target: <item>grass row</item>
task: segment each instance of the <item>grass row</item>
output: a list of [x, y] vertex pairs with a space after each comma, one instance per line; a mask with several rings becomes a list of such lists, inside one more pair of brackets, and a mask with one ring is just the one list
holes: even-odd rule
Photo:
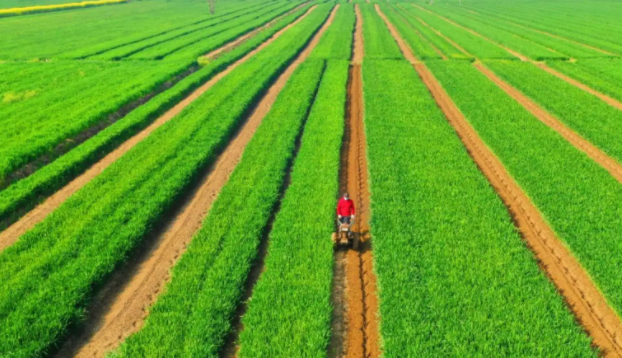
[[[440, 36], [428, 26], [425, 26], [418, 18], [408, 11], [410, 8], [410, 4], [403, 4], [393, 5], [394, 4], [388, 6], [406, 21], [412, 28], [418, 32], [422, 38], [429, 42], [448, 58], [453, 59], [470, 59], [471, 57], [466, 55], [449, 42], [444, 38]], [[423, 52], [416, 51], [415, 55], [423, 56]], [[383, 13], [387, 13], [383, 7]], [[415, 46], [411, 48], [415, 51]], [[404, 33], [401, 28], [400, 31]], [[392, 23], [396, 24], [393, 20]]]
[[119, 350], [119, 356], [136, 357], [160, 356], [165, 351], [167, 356], [217, 356], [231, 327], [231, 321], [244, 291], [244, 286], [270, 218], [280, 196], [289, 164], [293, 159], [296, 140], [302, 132], [307, 116], [324, 69], [323, 61], [307, 61], [298, 68], [278, 97], [270, 112], [264, 119], [245, 151], [242, 159], [218, 197], [205, 220], [200, 231], [196, 234], [187, 250], [173, 270], [172, 280], [151, 310], [143, 329], [128, 339]]
[[[474, 163], [411, 66], [403, 61], [364, 61], [365, 120], [368, 146], [372, 215], [371, 228], [374, 252], [374, 263], [379, 289], [381, 332], [384, 357], [428, 356], [597, 356], [590, 346], [590, 340], [578, 325], [553, 286], [539, 269], [536, 261], [519, 236], [504, 205]], [[472, 92], [464, 89], [461, 97], [468, 97], [473, 103], [492, 102], [489, 96], [474, 96]], [[467, 61], [432, 61], [431, 64], [458, 64], [471, 68]], [[499, 116], [487, 116], [493, 129], [499, 126]], [[487, 103], [486, 108], [507, 108]], [[450, 77], [462, 72], [450, 71]]]
[[[485, 21], [481, 21], [481, 17], [476, 17], [472, 14], [464, 12], [458, 14], [447, 11], [443, 8], [435, 8], [430, 8], [430, 10], [467, 28], [471, 29], [497, 43], [512, 49], [534, 60], [555, 59], [568, 59], [568, 56], [551, 50], [544, 46], [530, 40], [522, 37], [526, 31], [516, 33], [508, 30], [506, 26], [494, 26], [494, 19], [488, 19]], [[571, 55], [576, 57], [575, 52], [572, 52]]]
[[178, 117], [162, 126], [69, 199], [37, 226], [21, 237], [18, 242], [0, 254], [0, 331], [4, 332], [0, 346], [0, 355], [28, 356], [39, 355], [58, 342], [71, 325], [79, 321], [93, 292], [121, 262], [125, 260], [197, 178], [202, 170], [208, 167], [226, 144], [250, 105], [257, 101], [274, 79], [304, 47], [328, 16], [331, 6], [321, 6], [263, 51], [232, 72], [184, 110]]
[[547, 65], [587, 85], [622, 102], [622, 61], [619, 59], [585, 59], [573, 63], [569, 62], [549, 61]]
[[[107, 119], [109, 115], [125, 105], [140, 98], [153, 91], [160, 85], [176, 74], [182, 72], [185, 68], [177, 63], [156, 63], [152, 64], [115, 64], [107, 66], [95, 75], [55, 90], [37, 96], [36, 92], [30, 100], [13, 103], [0, 109], [1, 117], [0, 145], [0, 182], [4, 181], [12, 172], [42, 155], [52, 153], [56, 146]], [[75, 65], [75, 71], [80, 71], [80, 63]]]
[[534, 64], [524, 63], [491, 62], [485, 64], [497, 74], [558, 118], [562, 122], [595, 145], [622, 163], [622, 111], [612, 107], [598, 98], [538, 68]]
[[615, 273], [622, 264], [622, 250], [620, 246], [620, 227], [622, 223], [622, 208], [619, 204], [622, 199], [622, 186], [606, 171], [583, 153], [576, 149], [555, 132], [536, 119], [476, 70], [457, 64], [430, 64], [430, 67], [477, 131], [536, 205], [547, 221], [583, 266], [618, 313], [622, 311], [622, 284]]
[[422, 20], [432, 28], [439, 31], [453, 41], [463, 48], [469, 53], [477, 58], [484, 59], [515, 59], [517, 58], [498, 46], [491, 43], [473, 34], [466, 30], [449, 23], [430, 13], [410, 5], [403, 5], [401, 8]]
[[362, 17], [363, 37], [364, 48], [365, 54], [365, 58], [374, 59], [399, 59], [403, 58], [401, 53], [385, 24], [376, 11], [373, 4], [359, 4]]
[[253, 295], [242, 321], [244, 328], [240, 336], [240, 357], [312, 357], [325, 356], [330, 337], [333, 248], [330, 236], [334, 228], [334, 218], [335, 198], [338, 194], [338, 178], [340, 150], [344, 127], [346, 88], [349, 64], [345, 61], [329, 61], [306, 127], [299, 153], [292, 172], [291, 183], [284, 198], [270, 234], [268, 252], [265, 262], [265, 269], [253, 291]]
[[77, 11], [64, 11], [26, 16], [20, 16], [5, 18], [0, 23], [0, 31], [3, 35], [3, 40], [0, 44], [0, 59], [36, 59], [69, 58], [79, 58], [111, 47], [146, 38], [185, 26], [190, 26], [202, 21], [212, 21], [232, 12], [238, 12], [252, 6], [259, 8], [263, 5], [252, 1], [236, 1], [219, 3], [216, 15], [210, 15], [207, 2], [190, 2], [186, 1], [174, 2], [155, 0], [147, 2], [130, 2], [121, 6], [106, 6], [94, 7]]
[[441, 56], [437, 53], [432, 45], [421, 34], [404, 15], [404, 13], [396, 9], [396, 7], [383, 4], [380, 7], [382, 11], [388, 19], [403, 35], [403, 37], [410, 47], [417, 55], [421, 59], [427, 60], [434, 59], [441, 59]]
[[310, 58], [317, 59], [333, 59], [348, 60], [351, 58], [353, 35], [355, 19], [354, 4], [341, 4], [336, 14], [332, 25], [326, 32], [314, 50], [310, 55]]
[[0, 192], [0, 229], [12, 222], [21, 214], [63, 186], [130, 137], [144, 128], [167, 110], [180, 101], [207, 80], [226, 67], [260, 45], [276, 32], [295, 20], [305, 12], [305, 8], [280, 20], [272, 27], [261, 32], [245, 43], [208, 64], [178, 83], [170, 89], [156, 96], [146, 103], [130, 113], [125, 117], [30, 176], [17, 182]]

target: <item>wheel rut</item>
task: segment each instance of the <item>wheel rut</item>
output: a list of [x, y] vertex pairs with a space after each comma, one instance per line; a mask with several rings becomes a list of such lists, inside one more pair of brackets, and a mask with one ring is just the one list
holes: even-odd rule
[[619, 318], [586, 272], [546, 222], [535, 206], [507, 171], [500, 161], [481, 139], [436, 79], [423, 63], [417, 63], [412, 51], [408, 48], [398, 33], [378, 8], [377, 8], [403, 53], [413, 66], [465, 146], [470, 155], [496, 191], [508, 209], [517, 227], [528, 245], [540, 262], [541, 266], [565, 300], [579, 322], [590, 335], [595, 345], [607, 356], [622, 356], [622, 325]]
[[267, 115], [279, 94], [295, 70], [309, 55], [333, 20], [337, 6], [322, 27], [298, 56], [278, 78], [255, 108], [212, 167], [208, 168], [194, 190], [162, 229], [146, 240], [150, 243], [150, 248], [115, 273], [89, 307], [87, 318], [80, 332], [70, 337], [56, 356], [100, 357], [114, 349], [127, 337], [141, 328], [151, 306], [169, 279], [170, 270], [181, 256], [194, 235], [201, 225], [203, 219], [240, 160], [245, 148], [263, 119]]
[[144, 129], [126, 141], [69, 183], [52, 195], [5, 230], [0, 233], [0, 252], [18, 240], [20, 236], [42, 221], [72, 195], [87, 184], [126, 153], [160, 127], [172, 119], [209, 89], [232, 71], [269, 45], [284, 33], [303, 19], [315, 9], [315, 5], [295, 21], [280, 30], [258, 47], [217, 74], [187, 97], [165, 113]]
[[353, 230], [359, 241], [357, 248], [338, 248], [335, 253], [335, 264], [332, 301], [334, 308], [332, 323], [332, 335], [328, 354], [333, 357], [379, 357], [381, 353], [378, 325], [378, 300], [376, 292], [376, 279], [373, 269], [372, 245], [370, 231], [370, 197], [364, 123], [363, 87], [362, 76], [363, 45], [362, 28], [363, 24], [359, 6], [355, 5], [356, 23], [354, 34], [352, 62], [349, 71], [347, 102], [344, 137], [342, 147], [340, 173], [340, 190], [348, 192], [355, 205], [357, 213]]

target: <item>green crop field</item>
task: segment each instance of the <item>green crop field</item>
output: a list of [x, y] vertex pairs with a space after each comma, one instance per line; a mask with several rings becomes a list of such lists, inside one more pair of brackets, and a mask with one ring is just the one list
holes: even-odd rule
[[[147, 0], [78, 5], [59, 0], [0, 0], [0, 313], [0, 357], [577, 357], [622, 356], [622, 287], [618, 270], [622, 265], [622, 2], [606, 0], [268, 0]], [[356, 210], [351, 227], [341, 234], [337, 205], [347, 190]]]

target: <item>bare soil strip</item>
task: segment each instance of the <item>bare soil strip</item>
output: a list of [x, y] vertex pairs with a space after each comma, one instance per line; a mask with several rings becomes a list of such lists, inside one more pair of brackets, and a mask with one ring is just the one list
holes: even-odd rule
[[[433, 48], [436, 53], [440, 56], [442, 60], [446, 60], [448, 59], [446, 55], [442, 52], [431, 42], [420, 33], [411, 23], [407, 21], [403, 14], [400, 12], [395, 11], [396, 14], [404, 19], [405, 23], [418, 35], [420, 39], [424, 41]], [[402, 9], [400, 5], [395, 5], [399, 8]]]
[[[153, 303], [168, 280], [170, 270], [182, 254], [196, 232], [200, 229], [202, 221], [221, 189], [225, 185], [241, 158], [245, 148], [264, 118], [268, 114], [278, 95], [298, 66], [308, 57], [332, 22], [339, 5], [337, 5], [321, 28], [306, 47], [279, 77], [256, 107], [246, 122], [215, 163], [207, 172], [194, 193], [190, 196], [176, 217], [172, 218], [169, 224], [154, 240], [153, 248], [143, 261], [136, 264], [136, 268], [118, 278], [124, 282], [119, 290], [105, 290], [108, 297], [102, 297], [102, 302], [109, 302], [104, 307], [94, 304], [86, 323], [86, 327], [82, 335], [71, 340], [60, 355], [74, 355], [80, 357], [101, 357], [107, 352], [115, 348], [127, 337], [141, 328], [148, 313], [148, 309]], [[120, 286], [116, 282], [111, 282], [110, 285]]]
[[569, 128], [555, 117], [540, 107], [526, 96], [494, 74], [491, 70], [486, 67], [481, 63], [475, 63], [474, 66], [508, 94], [542, 122], [559, 133], [565, 139], [578, 149], [584, 152], [591, 158], [605, 169], [617, 180], [622, 183], [622, 165], [585, 139]]
[[246, 34], [241, 36], [233, 41], [228, 43], [221, 47], [210, 52], [202, 57], [208, 60], [213, 60], [221, 56], [226, 53], [231, 51], [244, 43], [262, 31], [272, 26], [279, 21], [284, 18], [294, 13], [307, 4], [307, 2], [305, 2], [284, 14], [277, 17], [265, 24], [253, 30]]
[[485, 144], [426, 66], [421, 63], [414, 63], [415, 57], [394, 28], [379, 11], [408, 61], [413, 62], [413, 66], [467, 149], [472, 158], [503, 200], [525, 240], [540, 262], [542, 268], [548, 275], [566, 301], [578, 320], [593, 339], [593, 343], [606, 355], [622, 356], [622, 343], [618, 337], [622, 337], [622, 323], [586, 272], [548, 225], [534, 205], [510, 175], [496, 156]]
[[294, 26], [314, 10], [315, 5], [299, 18], [276, 33], [269, 39], [205, 83], [186, 98], [165, 113], [150, 125], [140, 132], [125, 142], [82, 174], [47, 199], [5, 230], [0, 233], [0, 252], [17, 241], [20, 236], [40, 222], [65, 201], [69, 197], [88, 183], [108, 167], [158, 128], [173, 118], [229, 73], [269, 45], [289, 29]]
[[376, 278], [373, 271], [373, 262], [369, 223], [370, 219], [370, 198], [364, 125], [362, 69], [361, 65], [363, 58], [362, 18], [359, 7], [355, 6], [356, 24], [354, 35], [352, 63], [349, 72], [346, 119], [341, 158], [340, 175], [340, 190], [348, 192], [355, 205], [357, 212], [354, 231], [358, 237], [359, 243], [357, 248], [338, 248], [335, 254], [335, 267], [332, 299], [334, 307], [332, 326], [333, 332], [329, 349], [329, 354], [334, 357], [380, 357], [380, 345], [378, 325], [378, 299], [376, 295]]
[[[521, 54], [482, 35], [473, 30], [456, 23], [455, 22], [440, 15], [434, 13], [417, 5], [413, 4], [413, 6], [434, 15], [447, 22], [455, 26], [465, 30], [505, 50], [511, 54], [517, 57], [522, 61], [526, 61], [531, 62], [543, 70], [553, 75], [582, 90], [595, 96], [615, 108], [622, 110], [622, 102], [619, 101], [610, 97], [605, 94], [595, 90], [582, 83], [571, 78], [549, 67], [543, 62], [538, 62], [530, 60], [527, 56]], [[556, 52], [558, 51], [550, 50]]]

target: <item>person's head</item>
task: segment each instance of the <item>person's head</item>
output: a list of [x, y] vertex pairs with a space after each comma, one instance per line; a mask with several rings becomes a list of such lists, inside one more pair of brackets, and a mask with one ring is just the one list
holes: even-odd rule
[[347, 200], [348, 198], [349, 200], [349, 194], [346, 192], [343, 193], [343, 198]]

